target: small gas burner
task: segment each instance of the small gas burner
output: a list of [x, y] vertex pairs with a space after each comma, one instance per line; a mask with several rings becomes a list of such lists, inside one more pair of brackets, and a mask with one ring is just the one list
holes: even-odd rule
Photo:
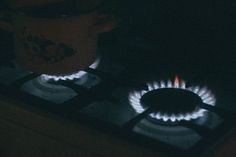
[[[61, 104], [68, 101], [79, 94], [75, 91], [70, 87], [68, 87], [62, 83], [64, 82], [70, 82], [70, 84], [76, 87], [77, 86], [81, 86], [88, 89], [94, 86], [100, 82], [100, 78], [92, 74], [90, 74], [84, 71], [79, 71], [76, 73], [74, 73], [70, 75], [59, 75], [55, 76], [42, 74], [36, 78], [33, 79], [26, 82], [21, 86], [21, 90], [32, 95], [57, 104]], [[97, 59], [93, 64], [89, 66], [89, 68], [96, 69], [101, 59]]]
[[21, 86], [21, 90], [25, 92], [43, 99], [54, 103], [59, 104], [63, 103], [68, 100], [76, 96], [77, 94], [75, 91], [67, 87], [61, 85], [57, 85], [49, 83], [44, 79], [42, 79], [44, 78], [40, 76], [36, 78], [25, 83]]
[[[41, 75], [42, 79], [46, 80], [44, 81], [49, 81], [54, 80], [52, 81], [67, 80], [73, 80], [81, 78], [86, 75], [86, 72], [82, 71], [77, 71], [79, 72], [70, 73], [72, 74], [60, 75], [49, 75], [43, 74]], [[94, 63], [89, 66], [89, 68], [96, 69], [98, 66], [100, 62], [100, 58], [97, 58]]]
[[206, 110], [199, 107], [199, 104], [203, 103], [214, 106], [216, 101], [215, 96], [206, 88], [201, 88], [198, 86], [194, 86], [186, 87], [185, 81], [181, 80], [176, 76], [174, 82], [170, 81], [170, 80], [166, 82], [162, 81], [159, 82], [147, 83], [148, 90], [136, 91], [130, 93], [129, 98], [130, 103], [137, 113], [142, 113], [148, 108], [152, 108], [154, 112], [149, 115], [152, 120], [156, 120], [160, 121], [161, 120], [165, 122], [177, 122], [183, 120], [188, 120], [196, 119], [203, 116]]
[[23, 84], [20, 89], [25, 92], [35, 96], [43, 99], [57, 104], [61, 104], [69, 100], [78, 95], [78, 93], [72, 88], [67, 85], [65, 85], [66, 83], [67, 82], [76, 88], [82, 87], [86, 89], [89, 89], [96, 85], [100, 82], [100, 78], [92, 74], [88, 73], [84, 71], [80, 71], [79, 74], [81, 74], [80, 77], [79, 77], [74, 80], [59, 80], [55, 81], [54, 79], [51, 80], [45, 79], [45, 77], [41, 75]]

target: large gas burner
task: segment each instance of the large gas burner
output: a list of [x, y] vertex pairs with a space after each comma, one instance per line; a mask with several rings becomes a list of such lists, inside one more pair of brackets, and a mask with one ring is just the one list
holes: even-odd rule
[[188, 120], [196, 119], [203, 116], [206, 110], [199, 107], [199, 104], [203, 103], [214, 106], [216, 101], [215, 97], [206, 87], [202, 88], [198, 86], [194, 86], [186, 87], [185, 81], [181, 80], [176, 76], [174, 81], [170, 80], [166, 82], [162, 81], [158, 82], [147, 83], [148, 90], [134, 91], [129, 94], [129, 99], [130, 103], [137, 113], [142, 113], [148, 108], [152, 107], [155, 111], [148, 116], [153, 119], [162, 120], [165, 122], [169, 121], [174, 122], [184, 120]]

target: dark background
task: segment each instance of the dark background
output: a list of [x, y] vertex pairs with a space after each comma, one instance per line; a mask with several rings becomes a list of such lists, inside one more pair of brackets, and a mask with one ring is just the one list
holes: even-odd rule
[[225, 73], [234, 71], [236, 63], [235, 47], [236, 43], [235, 32], [236, 25], [235, 6], [235, 2], [231, 1], [223, 1], [217, 0], [213, 1], [205, 0], [194, 1], [178, 0], [150, 0], [146, 1], [140, 0], [130, 0], [123, 2], [118, 13], [121, 18], [120, 27], [111, 33], [103, 36], [107, 38], [106, 42], [102, 42], [102, 46], [110, 45], [110, 49], [107, 51], [113, 60], [120, 60], [124, 62], [122, 65], [133, 72], [141, 73], [145, 72], [150, 73], [164, 73], [170, 71], [174, 73], [209, 73], [220, 72]]
[[[119, 22], [118, 26], [114, 31], [100, 35], [99, 52], [109, 60], [113, 64], [117, 64], [121, 66], [125, 74], [131, 75], [135, 77], [141, 75], [147, 75], [151, 73], [166, 73], [170, 74], [179, 73], [201, 73], [204, 75], [210, 73], [231, 73], [235, 74], [236, 57], [235, 53], [236, 47], [235, 31], [236, 25], [235, 6], [235, 2], [231, 1], [214, 0], [201, 0], [197, 1], [177, 0], [122, 0], [116, 1], [110, 5], [105, 6], [105, 11], [110, 12], [116, 16]], [[1, 51], [0, 60], [2, 64], [7, 64], [10, 58], [14, 57], [11, 33], [0, 31], [1, 37], [0, 47]], [[5, 6], [1, 5], [2, 9]]]

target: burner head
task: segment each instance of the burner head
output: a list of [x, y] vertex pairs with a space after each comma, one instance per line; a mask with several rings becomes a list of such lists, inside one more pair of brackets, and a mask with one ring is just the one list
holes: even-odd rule
[[191, 113], [198, 108], [198, 105], [203, 102], [202, 101], [200, 97], [194, 93], [193, 92], [181, 89], [173, 88], [166, 88], [162, 89], [159, 89], [150, 91], [143, 95], [141, 99], [141, 104], [145, 107], [152, 107], [158, 112], [164, 113], [169, 115], [173, 114], [177, 115], [180, 114], [184, 114]]

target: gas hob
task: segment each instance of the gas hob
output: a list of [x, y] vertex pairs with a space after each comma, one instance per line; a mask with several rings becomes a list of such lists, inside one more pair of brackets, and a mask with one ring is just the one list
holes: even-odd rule
[[229, 98], [225, 97], [226, 93], [216, 89], [211, 83], [207, 86], [206, 82], [186, 80], [177, 75], [166, 78], [158, 75], [155, 80], [146, 82], [139, 81], [121, 76], [117, 76], [98, 70], [93, 66], [81, 71], [69, 75], [59, 76], [40, 75], [15, 67], [11, 68], [7, 67], [1, 67], [0, 72], [0, 90], [1, 94], [10, 99], [16, 100], [66, 119], [92, 128], [100, 130], [106, 133], [135, 143], [154, 151], [160, 150], [165, 151], [172, 150], [170, 154], [177, 156], [199, 156], [199, 153], [206, 151], [209, 147], [235, 127], [235, 123], [232, 122], [235, 117], [235, 110], [228, 107], [235, 104], [234, 98]]

